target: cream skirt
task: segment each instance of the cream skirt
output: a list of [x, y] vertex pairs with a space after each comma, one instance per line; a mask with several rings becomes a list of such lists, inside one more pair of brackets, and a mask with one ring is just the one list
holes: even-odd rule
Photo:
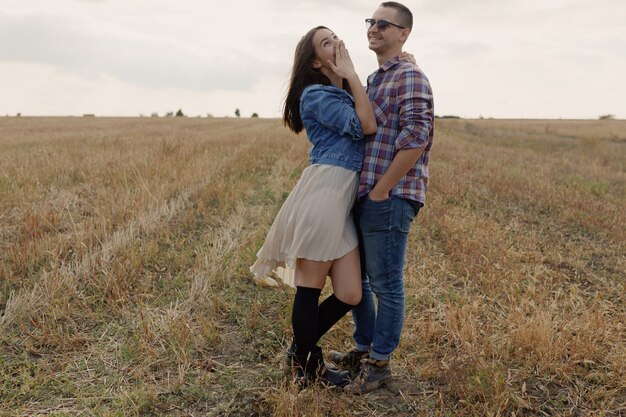
[[328, 165], [311, 165], [304, 170], [301, 177], [279, 211], [269, 231], [264, 244], [258, 252], [256, 261], [250, 269], [257, 281], [270, 285], [272, 275], [278, 276], [288, 285], [295, 287], [295, 274], [296, 260], [300, 258], [319, 261], [327, 261], [337, 259], [348, 253], [358, 245], [358, 239], [352, 217], [351, 210], [355, 200], [358, 186], [358, 173], [340, 167]]

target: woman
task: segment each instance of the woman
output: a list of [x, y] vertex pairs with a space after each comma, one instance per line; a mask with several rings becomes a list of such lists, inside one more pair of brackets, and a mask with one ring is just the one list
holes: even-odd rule
[[[288, 361], [292, 366], [298, 383], [303, 384], [314, 381], [341, 386], [348, 382], [349, 372], [332, 369], [324, 365], [322, 352], [317, 342], [338, 320], [359, 303], [361, 296], [360, 265], [357, 234], [350, 214], [356, 195], [364, 151], [364, 135], [375, 133], [377, 127], [372, 107], [359, 79], [345, 46], [330, 29], [320, 26], [309, 31], [297, 45], [289, 87], [284, 107], [283, 123], [297, 134], [305, 128], [312, 147], [310, 153], [310, 163], [283, 205], [269, 231], [264, 244], [257, 254], [257, 262], [250, 268], [258, 279], [268, 275], [278, 266], [286, 266], [287, 270], [295, 270], [296, 291], [292, 313], [294, 341], [288, 353]], [[318, 305], [319, 298], [327, 276], [331, 278], [334, 293]]]

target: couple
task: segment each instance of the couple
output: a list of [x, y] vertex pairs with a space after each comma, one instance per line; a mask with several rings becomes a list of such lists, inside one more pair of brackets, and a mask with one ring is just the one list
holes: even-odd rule
[[[397, 2], [383, 2], [366, 22], [369, 48], [377, 54], [379, 69], [368, 77], [366, 94], [344, 45], [332, 31], [322, 26], [314, 28], [302, 38], [297, 47], [283, 115], [283, 122], [297, 134], [305, 129], [311, 144], [310, 163], [281, 208], [251, 269], [257, 278], [269, 275], [279, 265], [295, 271], [296, 290], [292, 313], [294, 340], [287, 353], [287, 361], [300, 385], [316, 382], [342, 387], [347, 391], [361, 394], [375, 390], [391, 378], [390, 357], [398, 345], [404, 316], [404, 258], [410, 225], [424, 203], [428, 180], [428, 165], [433, 136], [434, 118], [432, 94], [428, 81], [420, 69], [402, 54], [402, 48], [410, 33], [413, 19], [409, 9]], [[317, 341], [351, 309], [355, 325], [355, 348], [348, 352], [331, 352], [328, 358], [339, 367], [326, 363]], [[319, 297], [328, 275], [331, 279], [334, 292], [319, 305]]]

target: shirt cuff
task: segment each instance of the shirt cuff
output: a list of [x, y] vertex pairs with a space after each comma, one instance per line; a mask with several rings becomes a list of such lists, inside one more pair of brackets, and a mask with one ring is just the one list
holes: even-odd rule
[[347, 134], [351, 136], [353, 140], [357, 140], [362, 139], [364, 135], [361, 123], [356, 116], [352, 116], [347, 118], [346, 123], [343, 130], [345, 134]]
[[414, 149], [426, 147], [428, 143], [429, 139], [428, 134], [418, 134], [405, 132], [403, 131], [398, 137], [395, 143], [396, 150]]

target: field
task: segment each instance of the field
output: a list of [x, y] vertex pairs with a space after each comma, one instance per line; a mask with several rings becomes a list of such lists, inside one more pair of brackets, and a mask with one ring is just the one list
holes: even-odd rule
[[[0, 118], [0, 416], [626, 416], [626, 121], [439, 120], [431, 160], [431, 184], [427, 204], [412, 225], [406, 268], [407, 311], [402, 340], [392, 362], [395, 382], [367, 396], [350, 396], [334, 390], [310, 389], [299, 392], [283, 377], [284, 352], [291, 339], [290, 312], [293, 289], [256, 286], [248, 272], [272, 219], [308, 161], [306, 137], [293, 135], [276, 120], [252, 119], [146, 118]], [[352, 319], [346, 316], [321, 342], [326, 350], [351, 348]]]

